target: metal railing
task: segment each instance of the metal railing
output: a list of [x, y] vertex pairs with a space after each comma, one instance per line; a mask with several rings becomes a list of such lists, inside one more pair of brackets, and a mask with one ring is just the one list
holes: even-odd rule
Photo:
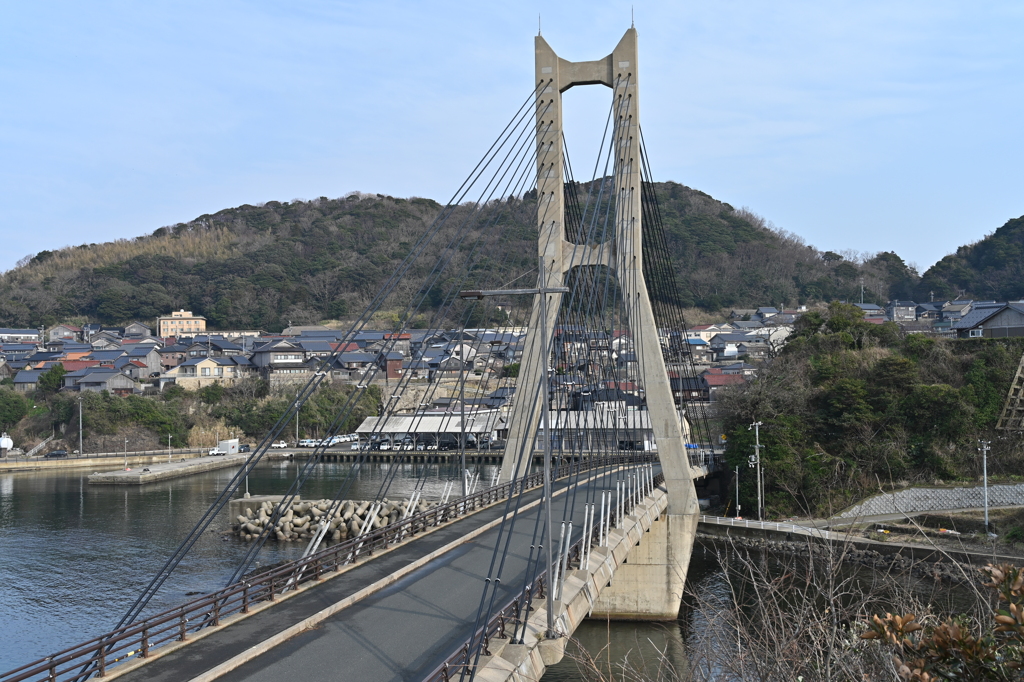
[[[492, 639], [507, 639], [510, 625], [514, 636], [517, 632], [521, 638], [514, 643], [521, 643], [534, 599], [544, 599], [548, 571], [545, 569], [526, 585], [523, 591], [515, 596], [491, 617], [487, 623], [425, 678], [423, 682], [449, 682], [455, 677], [462, 675], [463, 669], [468, 674], [473, 665], [475, 644], [480, 643], [482, 657], [491, 655], [489, 648]], [[584, 531], [579, 538], [568, 550], [567, 570], [581, 567], [584, 547], [593, 547], [599, 541], [600, 531], [595, 525], [589, 532]], [[629, 515], [640, 501], [639, 493], [632, 493], [627, 497], [623, 506], [623, 516]], [[608, 527], [615, 527], [620, 519], [617, 508], [611, 506], [608, 511]], [[653, 483], [656, 488], [664, 482], [664, 475], [659, 473], [654, 476]]]
[[[51, 682], [85, 680], [93, 675], [104, 676], [109, 667], [137, 657], [147, 658], [153, 649], [171, 642], [184, 641], [204, 627], [215, 626], [228, 616], [249, 612], [253, 605], [274, 600], [299, 584], [320, 580], [324, 574], [355, 562], [361, 556], [365, 557], [422, 533], [429, 529], [470, 514], [486, 506], [542, 484], [543, 472], [537, 472], [522, 479], [497, 485], [418, 513], [408, 518], [371, 531], [364, 535], [331, 545], [309, 556], [256, 575], [181, 605], [1, 674], [0, 682]], [[554, 465], [552, 474], [555, 479], [598, 468], [654, 461], [647, 453], [597, 457]]]

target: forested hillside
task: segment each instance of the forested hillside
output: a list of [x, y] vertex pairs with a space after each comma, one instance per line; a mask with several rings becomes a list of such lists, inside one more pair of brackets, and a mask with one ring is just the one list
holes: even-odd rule
[[[442, 207], [430, 199], [354, 194], [341, 198], [245, 205], [161, 229], [136, 239], [76, 246], [36, 254], [0, 277], [0, 326], [37, 326], [79, 317], [110, 324], [148, 319], [182, 307], [207, 317], [212, 328], [260, 328], [277, 331], [288, 324], [343, 318], [361, 310], [405, 256]], [[805, 245], [797, 236], [773, 229], [761, 218], [677, 183], [655, 184], [684, 304], [712, 310], [763, 305], [785, 306], [859, 296], [861, 277], [866, 285], [868, 301], [882, 302], [891, 296], [908, 297], [918, 277], [896, 254], [882, 253], [863, 263]], [[508, 204], [505, 228], [494, 258], [483, 262], [508, 281], [534, 267], [536, 233], [530, 195]], [[440, 251], [426, 251], [419, 268], [410, 271], [406, 291], [417, 291]], [[450, 220], [445, 229], [452, 232], [459, 220]]]
[[922, 300], [927, 300], [930, 291], [934, 293], [936, 300], [956, 297], [962, 294], [972, 298], [984, 300], [1024, 300], [1024, 216], [1009, 221], [986, 238], [976, 243], [961, 247], [953, 254], [946, 256], [926, 271], [916, 289]]

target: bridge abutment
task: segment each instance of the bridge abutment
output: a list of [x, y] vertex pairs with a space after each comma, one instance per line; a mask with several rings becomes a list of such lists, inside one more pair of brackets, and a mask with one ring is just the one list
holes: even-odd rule
[[602, 619], [625, 620], [675, 620], [678, 616], [698, 520], [698, 515], [676, 515], [664, 513], [651, 525], [638, 542], [632, 542], [624, 561], [619, 564], [609, 585], [605, 586], [594, 606], [591, 617]]

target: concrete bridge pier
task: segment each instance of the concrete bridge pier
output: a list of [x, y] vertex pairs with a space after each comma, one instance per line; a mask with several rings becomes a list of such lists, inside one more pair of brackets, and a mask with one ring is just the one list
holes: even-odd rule
[[624, 560], [620, 562], [612, 580], [602, 591], [594, 606], [591, 617], [600, 619], [627, 620], [673, 620], [678, 617], [698, 520], [698, 514], [679, 515], [663, 513], [650, 527], [639, 542], [630, 548]]

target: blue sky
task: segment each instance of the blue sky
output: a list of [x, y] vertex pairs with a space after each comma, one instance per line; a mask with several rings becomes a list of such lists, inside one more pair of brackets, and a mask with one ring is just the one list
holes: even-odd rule
[[[561, 55], [574, 61], [605, 56], [630, 24], [629, 2], [504, 3], [458, 2], [75, 2], [24, 3], [2, 0], [0, 12], [0, 270], [41, 249], [136, 236], [222, 208], [274, 199], [337, 197], [354, 190], [446, 200], [532, 88], [532, 46], [540, 9], [544, 36]], [[643, 124], [656, 178], [693, 186], [737, 207], [744, 206], [820, 248], [866, 252], [893, 250], [921, 268], [1023, 214], [1024, 4], [1017, 2], [737, 1], [636, 3]], [[594, 86], [567, 93], [568, 147], [578, 169], [592, 165], [610, 91]]]

